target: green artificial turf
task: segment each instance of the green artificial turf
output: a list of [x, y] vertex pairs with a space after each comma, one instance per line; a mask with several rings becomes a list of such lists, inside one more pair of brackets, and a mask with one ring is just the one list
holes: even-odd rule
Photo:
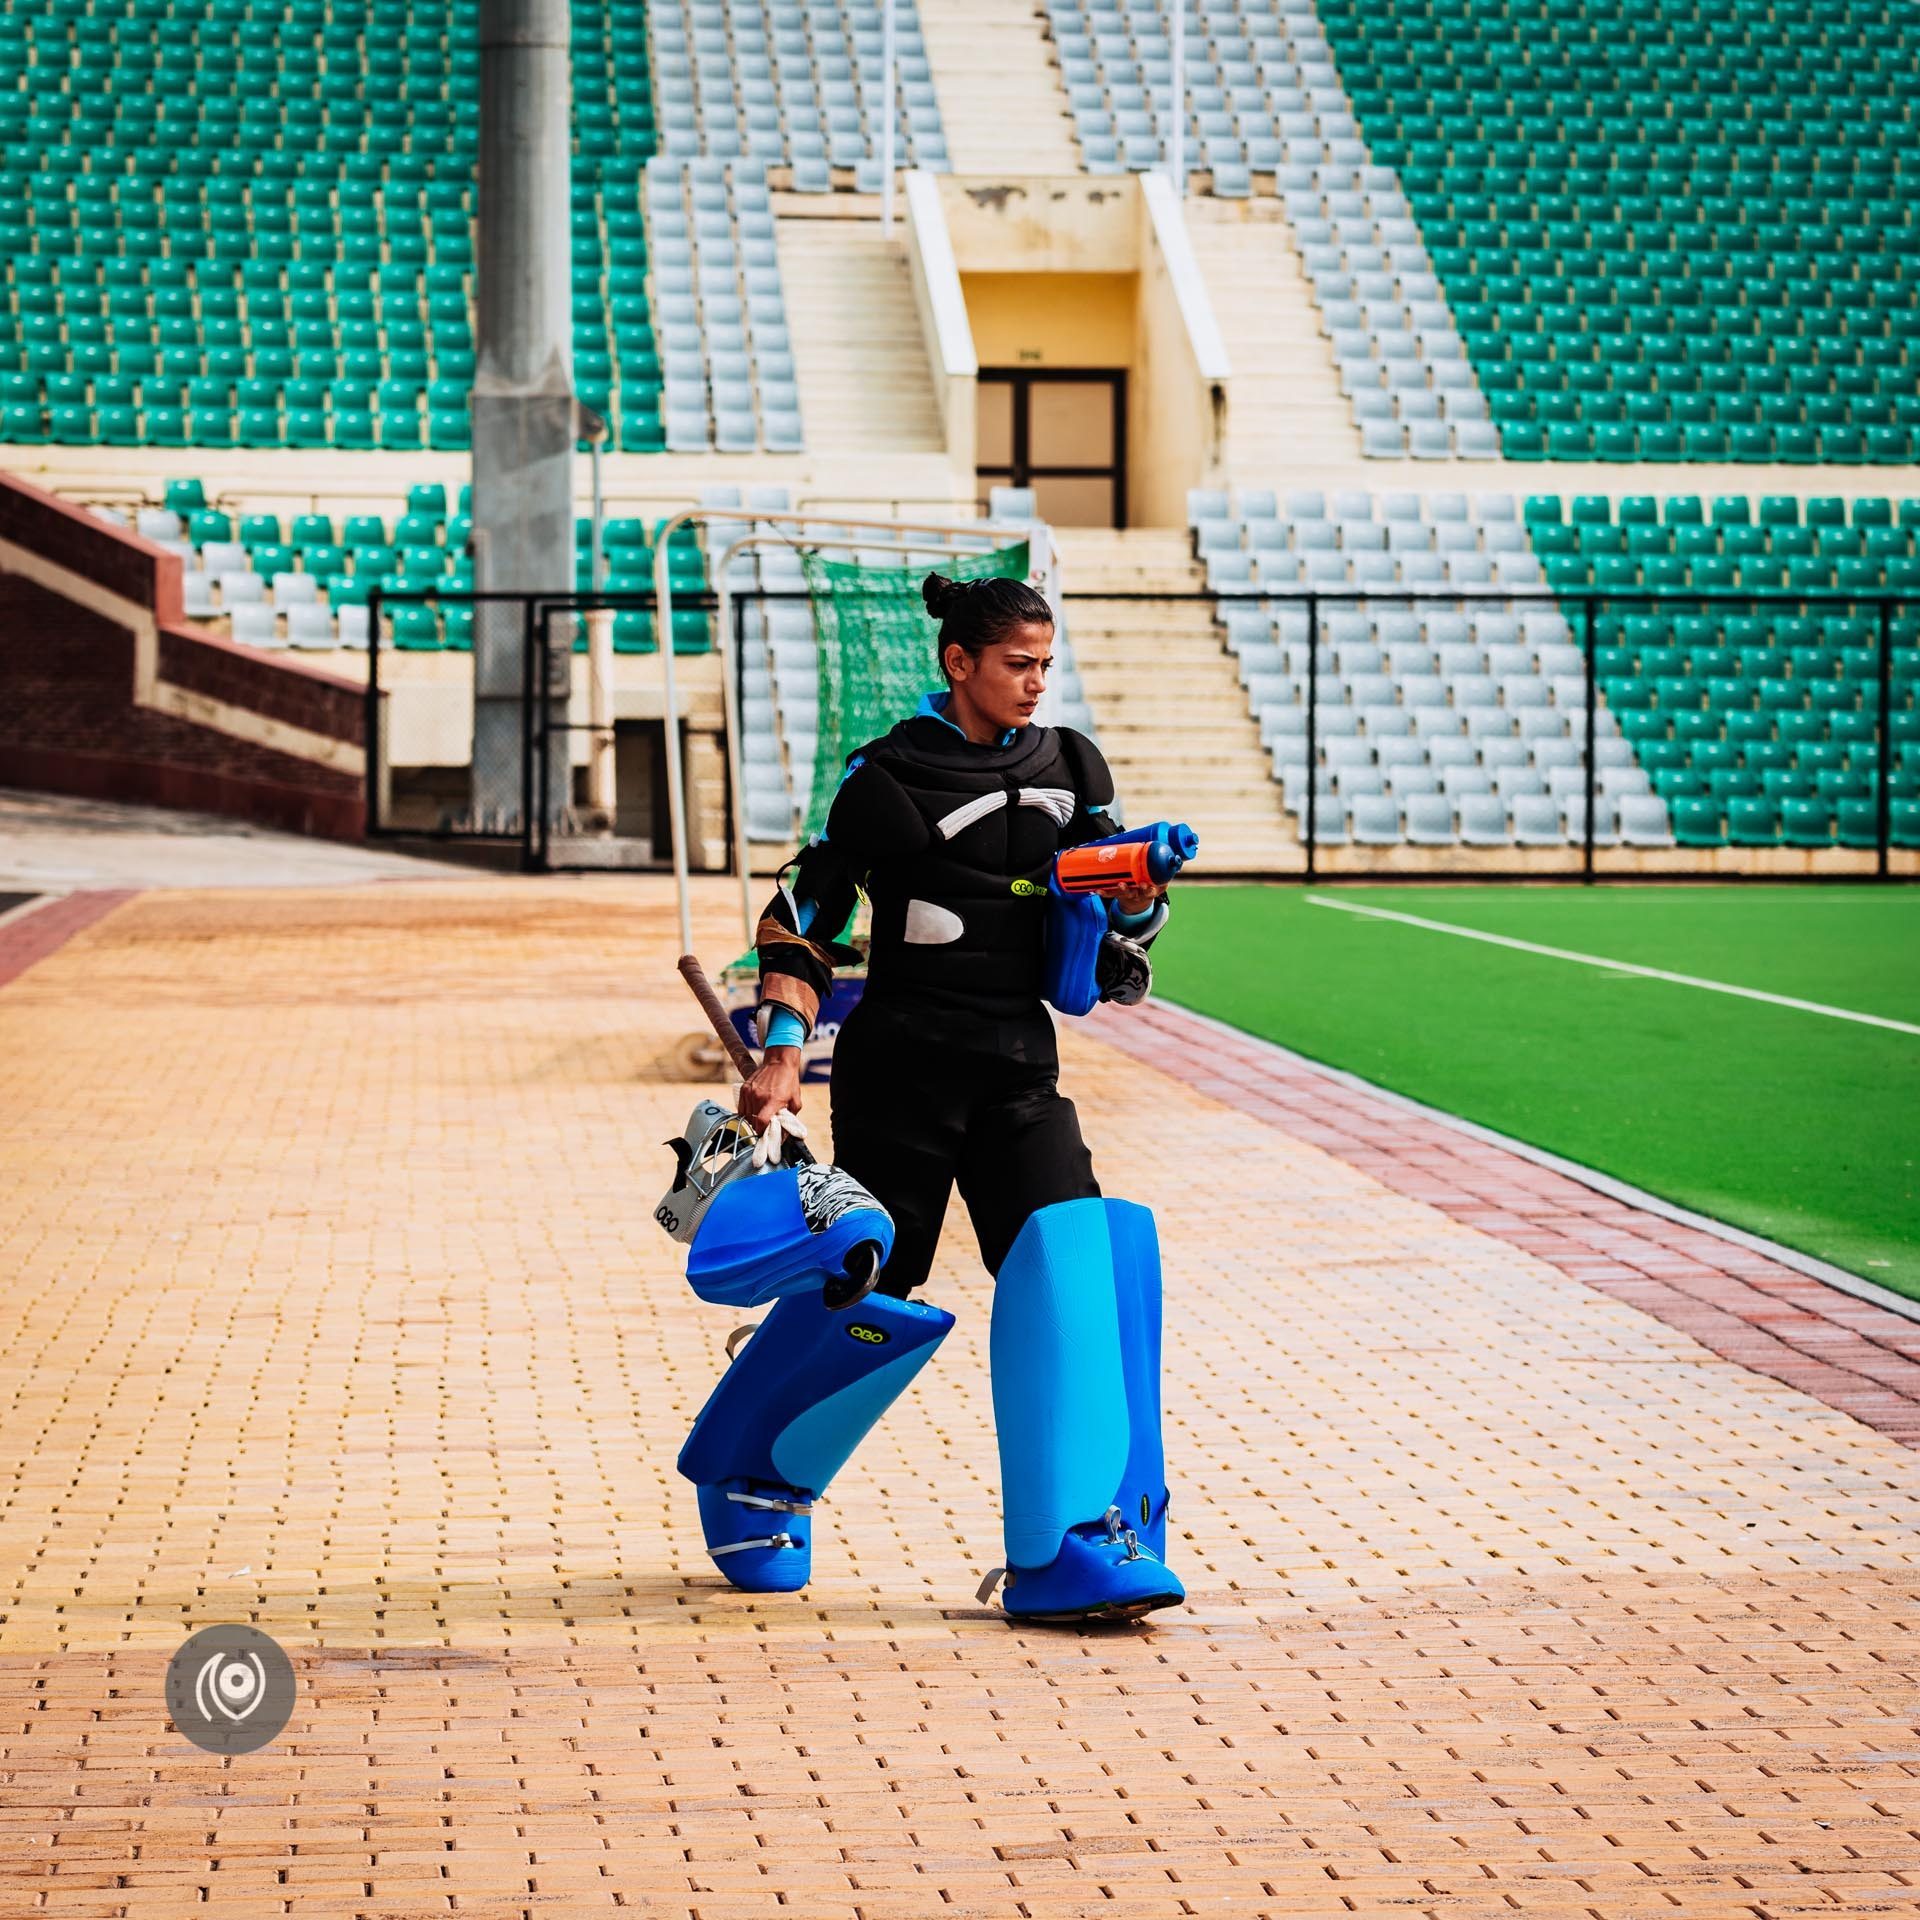
[[1316, 905], [1316, 899], [1373, 907], [1920, 1025], [1920, 893], [1908, 888], [1622, 887], [1397, 888], [1183, 887], [1154, 962], [1162, 995], [1315, 1058], [1920, 1298], [1920, 1036], [1536, 955]]

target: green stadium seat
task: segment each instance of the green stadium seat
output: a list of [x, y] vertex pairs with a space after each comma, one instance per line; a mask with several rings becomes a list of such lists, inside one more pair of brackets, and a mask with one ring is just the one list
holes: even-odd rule
[[1832, 844], [1835, 823], [1833, 806], [1823, 798], [1786, 798], [1781, 808], [1781, 837], [1784, 844], [1799, 847], [1825, 847]]
[[1839, 800], [1836, 809], [1837, 838], [1842, 846], [1853, 849], [1876, 849], [1879, 842], [1879, 813], [1877, 799], [1843, 798]]
[[1738, 795], [1727, 802], [1727, 840], [1735, 846], [1770, 846], [1778, 843], [1780, 832], [1779, 805], [1772, 799]]
[[613, 642], [616, 653], [647, 653], [656, 649], [653, 618], [650, 611], [623, 608], [615, 613]]
[[1844, 800], [1869, 798], [1873, 790], [1873, 782], [1865, 771], [1850, 766], [1843, 768], [1817, 771], [1814, 778], [1816, 796], [1837, 805]]
[[401, 603], [391, 607], [391, 627], [394, 645], [404, 650], [438, 650], [442, 642], [438, 613], [432, 605]]
[[1670, 814], [1675, 841], [1682, 846], [1713, 847], [1726, 844], [1726, 826], [1719, 798], [1709, 796], [1683, 795], [1671, 799]]

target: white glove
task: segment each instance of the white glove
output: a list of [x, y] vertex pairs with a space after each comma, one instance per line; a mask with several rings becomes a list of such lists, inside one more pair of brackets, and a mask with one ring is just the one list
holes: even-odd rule
[[805, 1140], [807, 1127], [797, 1114], [789, 1110], [783, 1110], [775, 1113], [763, 1132], [758, 1137], [751, 1155], [752, 1167], [757, 1172], [778, 1164], [782, 1159], [786, 1140], [790, 1137], [796, 1140]]

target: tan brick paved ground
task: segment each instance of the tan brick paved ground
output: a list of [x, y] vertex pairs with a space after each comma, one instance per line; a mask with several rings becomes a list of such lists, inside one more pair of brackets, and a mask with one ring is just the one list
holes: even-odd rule
[[[836, 1484], [807, 1597], [747, 1600], [712, 1576], [672, 1454], [716, 1367], [730, 1316], [692, 1301], [648, 1215], [693, 1088], [661, 1083], [657, 1063], [688, 1021], [658, 886], [471, 881], [353, 891], [139, 896], [0, 990], [0, 1916], [754, 1915], [1771, 1915], [1920, 1913], [1920, 1453], [1181, 1081], [1078, 1034], [1068, 1062], [1108, 1188], [1155, 1204], [1169, 1252], [1169, 1435], [1179, 1559], [1195, 1604], [1149, 1631], [1017, 1635], [970, 1598], [999, 1545], [984, 1363], [988, 1293], [956, 1233], [932, 1289], [963, 1321], [933, 1367]], [[188, 1628], [250, 1618], [292, 1650], [304, 1692], [286, 1735], [267, 1752], [221, 1764], [167, 1728], [160, 1674]], [[710, 959], [727, 951], [724, 892], [702, 919]]]

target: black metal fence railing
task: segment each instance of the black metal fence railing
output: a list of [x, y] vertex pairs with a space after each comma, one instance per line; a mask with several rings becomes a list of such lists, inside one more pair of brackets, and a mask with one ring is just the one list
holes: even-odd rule
[[[567, 840], [587, 840], [575, 780], [573, 737], [608, 733], [612, 724], [572, 718], [572, 655], [585, 649], [585, 614], [601, 609], [613, 614], [615, 657], [657, 651], [655, 597], [650, 591], [550, 594], [447, 592], [428, 587], [416, 590], [374, 590], [368, 601], [368, 666], [364, 715], [368, 775], [367, 834], [375, 839], [407, 839], [490, 848], [529, 872], [564, 866]], [[437, 723], [413, 729], [438, 739], [412, 751], [432, 757], [396, 763], [390, 701], [402, 691], [424, 704], [440, 695]], [[711, 590], [690, 590], [674, 595], [675, 646], [690, 652], [707, 651], [716, 600]], [[474, 675], [443, 678], [438, 685], [395, 672], [394, 660], [408, 654], [472, 655]], [[491, 726], [476, 693], [491, 657], [511, 659], [509, 684], [493, 686], [500, 724]], [[635, 864], [648, 862], [655, 838], [663, 843], [657, 861], [666, 864], [664, 801]], [[461, 753], [448, 758], [447, 742], [463, 741]]]
[[[1891, 877], [1897, 854], [1920, 849], [1920, 595], [1890, 590], [1684, 589], [1277, 590], [1269, 594], [1082, 593], [1067, 591], [1067, 624], [1084, 664], [1098, 646], [1074, 620], [1075, 602], [1206, 605], [1219, 618], [1300, 844], [1297, 874], [1309, 880], [1430, 878], [1452, 872], [1478, 879], [1659, 873], [1674, 876]], [[1765, 858], [1766, 849], [1788, 849], [1806, 859]]]
[[[1074, 592], [1069, 582], [1064, 614], [1081, 670], [1097, 682], [1099, 637], [1092, 604], [1205, 608], [1221, 629], [1261, 736], [1261, 779], [1278, 780], [1289, 845], [1265, 870], [1313, 880], [1641, 875], [1889, 878], [1920, 870], [1920, 595], [1889, 590], [1284, 590], [1265, 595]], [[654, 634], [652, 594], [458, 595], [422, 591], [371, 596], [367, 701], [370, 833], [495, 844], [530, 871], [583, 861], [607, 824], [581, 818], [574, 741], [594, 728], [562, 701], [590, 609], [614, 613], [616, 662], [667, 641], [685, 656], [717, 645], [714, 592], [675, 596], [675, 637]], [[514, 643], [512, 767], [393, 765], [387, 709], [399, 653], [487, 643], [486, 621]], [[811, 630], [776, 608], [807, 603], [806, 592], [754, 586], [725, 595], [734, 715], [755, 714], [742, 745], [783, 762], [790, 800], [813, 773], [788, 682], [769, 723], [766, 644]], [[472, 682], [447, 676], [444, 734], [460, 738], [472, 705]], [[510, 807], [476, 810], [471, 795], [510, 789]], [[664, 861], [660, 794], [648, 828]], [[730, 783], [725, 846], [738, 845]], [[656, 685], [657, 660], [636, 669]]]

